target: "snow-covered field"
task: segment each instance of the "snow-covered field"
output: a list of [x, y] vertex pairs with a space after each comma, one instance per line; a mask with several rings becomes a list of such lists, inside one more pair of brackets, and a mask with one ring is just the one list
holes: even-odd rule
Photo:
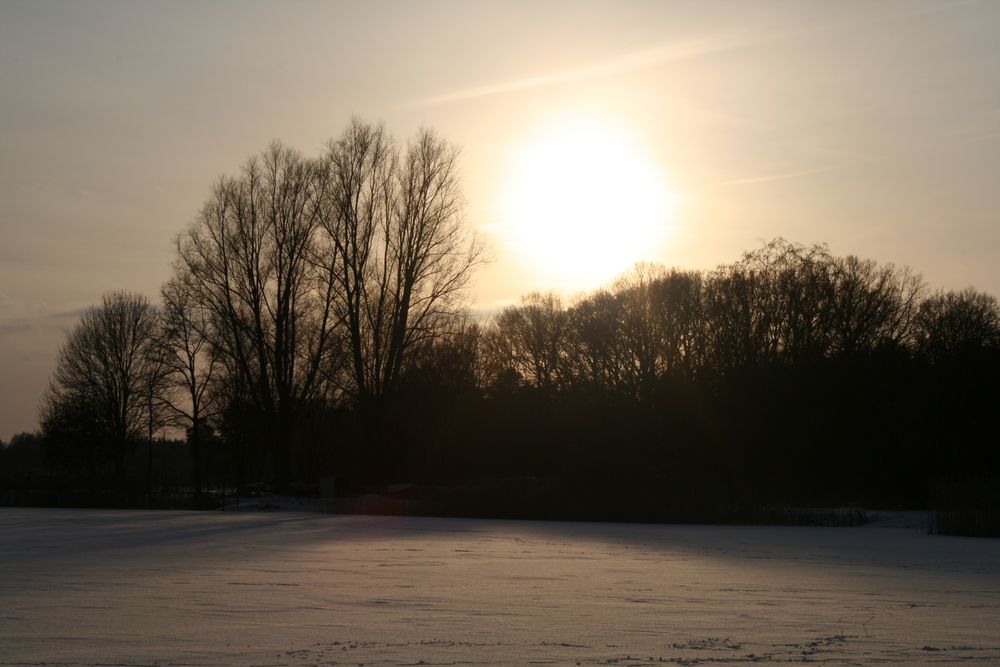
[[214, 513], [0, 509], [0, 664], [207, 665], [294, 665], [535, 664], [702, 665], [816, 663], [858, 665], [1000, 664], [1000, 540], [929, 536], [897, 516], [860, 528], [725, 527], [593, 524], [348, 516], [295, 513]]

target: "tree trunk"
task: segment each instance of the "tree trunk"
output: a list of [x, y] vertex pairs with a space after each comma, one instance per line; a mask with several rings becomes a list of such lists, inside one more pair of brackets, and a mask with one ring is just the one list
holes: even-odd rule
[[202, 475], [200, 439], [200, 419], [196, 416], [192, 421], [192, 425], [190, 437], [190, 443], [192, 459], [193, 473], [193, 481], [195, 493], [195, 506], [200, 509], [204, 505], [203, 498]]
[[146, 481], [146, 507], [147, 509], [151, 508], [151, 488], [152, 482], [151, 477], [152, 473], [153, 453], [153, 440], [152, 435], [150, 432], [147, 442], [147, 458]]

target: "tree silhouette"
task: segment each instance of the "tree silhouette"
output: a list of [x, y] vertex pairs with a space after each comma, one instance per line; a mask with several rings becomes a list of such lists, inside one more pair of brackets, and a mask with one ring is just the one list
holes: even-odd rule
[[830, 271], [832, 297], [828, 319], [831, 353], [850, 356], [871, 351], [886, 346], [907, 345], [916, 311], [925, 289], [922, 279], [906, 268], [889, 264], [881, 266], [872, 260], [862, 260], [852, 255], [845, 258], [833, 258]]
[[[239, 177], [220, 179], [195, 223], [178, 238], [174, 278], [163, 294], [175, 302], [172, 332], [184, 371], [188, 407], [195, 392], [216, 401], [226, 429], [236, 440], [251, 439], [270, 453], [275, 478], [282, 482], [291, 478], [294, 450], [304, 446], [310, 420], [346, 399], [375, 407], [396, 390], [414, 352], [462, 325], [461, 295], [483, 250], [463, 225], [456, 149], [425, 129], [401, 151], [382, 127], [355, 120], [320, 159], [312, 160], [278, 144], [246, 163]], [[213, 382], [198, 383], [184, 357], [208, 357], [191, 349], [194, 335], [205, 340], [198, 348], [211, 355]], [[182, 311], [199, 314], [194, 327], [184, 324]]]
[[252, 429], [272, 455], [277, 478], [286, 482], [290, 473], [291, 449], [302, 414], [313, 402], [330, 397], [334, 389], [331, 379], [337, 364], [338, 341], [334, 318], [334, 265], [315, 243], [322, 219], [323, 180], [315, 163], [276, 143], [259, 157], [248, 160], [240, 177], [220, 179], [195, 223], [178, 238], [175, 272], [199, 307], [207, 310], [210, 326], [203, 332], [225, 370], [229, 386], [257, 416], [260, 428]]
[[462, 219], [463, 202], [457, 166], [458, 151], [428, 130], [421, 130], [402, 152], [383, 128], [355, 119], [338, 139], [330, 142], [321, 164], [325, 182], [321, 222], [329, 249], [339, 320], [345, 324], [351, 362], [351, 392], [357, 401], [376, 401], [395, 390], [411, 351], [444, 332], [456, 322], [462, 308], [458, 298], [483, 256], [481, 246], [467, 232]]
[[553, 293], [532, 293], [522, 298], [518, 304], [506, 307], [494, 317], [486, 333], [484, 348], [490, 383], [496, 385], [524, 382], [545, 392], [549, 392], [557, 388], [566, 376], [565, 358], [569, 336], [568, 320], [559, 297]]
[[197, 302], [184, 273], [178, 273], [162, 287], [163, 312], [164, 352], [168, 383], [174, 391], [165, 392], [164, 402], [175, 418], [175, 422], [185, 428], [191, 450], [193, 479], [196, 497], [200, 498], [202, 491], [202, 446], [206, 428], [206, 421], [216, 414], [216, 406], [222, 394], [213, 385], [217, 381], [220, 368], [218, 351], [211, 346], [209, 337], [212, 324], [211, 313]]
[[980, 352], [1000, 350], [1000, 307], [996, 297], [971, 289], [958, 292], [938, 292], [921, 303], [917, 311], [914, 335], [917, 350], [933, 361], [943, 361], [964, 355], [974, 355]]
[[125, 457], [130, 445], [145, 434], [150, 416], [150, 389], [156, 387], [160, 366], [158, 319], [155, 309], [144, 296], [126, 292], [112, 292], [104, 296], [100, 304], [88, 310], [70, 333], [58, 355], [57, 364], [43, 407], [43, 424], [47, 430], [82, 433], [89, 439], [102, 438], [112, 443], [116, 474], [120, 481], [124, 479]]

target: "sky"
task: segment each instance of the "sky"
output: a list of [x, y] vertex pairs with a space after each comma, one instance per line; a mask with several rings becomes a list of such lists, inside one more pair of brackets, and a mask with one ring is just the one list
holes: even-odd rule
[[[37, 412], [61, 343], [82, 312], [112, 288], [139, 291], [154, 299], [170, 271], [173, 237], [192, 221], [217, 176], [236, 173], [243, 162], [276, 138], [312, 157], [355, 116], [383, 123], [401, 141], [426, 126], [460, 147], [467, 223], [489, 243], [491, 262], [479, 271], [468, 296], [474, 308], [486, 313], [533, 290], [558, 289], [569, 297], [605, 283], [615, 265], [589, 274], [526, 240], [525, 231], [546, 223], [511, 219], [528, 173], [532, 184], [575, 168], [590, 209], [602, 214], [580, 232], [599, 246], [623, 237], [638, 239], [627, 261], [648, 260], [685, 268], [709, 269], [778, 236], [801, 243], [828, 242], [831, 251], [911, 266], [935, 289], [977, 288], [1000, 295], [1000, 40], [1000, 3], [987, 0], [816, 3], [618, 1], [479, 2], [61, 2], [0, 0], [0, 440], [37, 427]], [[598, 160], [632, 182], [650, 183], [666, 203], [646, 225], [657, 232], [647, 238], [618, 219], [614, 202], [632, 199], [632, 190], [614, 191], [602, 202], [588, 175], [602, 175]], [[564, 128], [592, 128], [594, 166], [588, 166], [588, 144], [550, 142]], [[535, 149], [552, 144], [575, 162], [546, 163]], [[547, 189], [573, 197], [572, 180]], [[625, 147], [620, 169], [607, 143]]]

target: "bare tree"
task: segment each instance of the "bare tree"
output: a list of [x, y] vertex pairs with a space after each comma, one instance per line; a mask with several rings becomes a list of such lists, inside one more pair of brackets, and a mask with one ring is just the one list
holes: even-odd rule
[[[339, 140], [331, 142], [322, 160], [309, 160], [278, 144], [245, 165], [239, 177], [220, 179], [195, 223], [178, 239], [174, 291], [183, 285], [185, 301], [205, 311], [197, 335], [205, 338], [226, 378], [220, 387], [241, 415], [249, 408], [264, 419], [259, 437], [270, 443], [279, 482], [288, 474], [288, 447], [308, 410], [347, 394], [360, 400], [378, 399], [395, 389], [406, 366], [409, 354], [460, 323], [460, 297], [482, 252], [461, 223], [462, 201], [457, 172], [457, 151], [428, 131], [421, 132], [402, 154], [381, 127], [355, 121]], [[177, 327], [182, 341], [190, 337]]]
[[472, 394], [479, 395], [484, 385], [481, 350], [483, 334], [481, 325], [471, 320], [466, 320], [444, 335], [434, 338], [413, 351], [402, 382], [409, 387], [411, 397], [414, 386], [420, 391], [432, 394], [438, 398]]
[[196, 498], [200, 498], [202, 491], [202, 448], [204, 424], [212, 415], [221, 393], [212, 391], [220, 367], [218, 351], [211, 345], [209, 337], [212, 325], [212, 314], [194, 299], [193, 291], [185, 279], [187, 275], [182, 273], [171, 278], [162, 288], [164, 331], [164, 351], [168, 382], [175, 391], [166, 393], [164, 403], [186, 431], [191, 452], [193, 477]]
[[704, 289], [704, 278], [702, 272], [673, 269], [655, 281], [650, 290], [655, 309], [663, 319], [663, 338], [667, 345], [665, 352], [665, 372], [690, 379], [697, 377], [705, 369], [710, 351], [707, 336], [707, 324], [704, 311], [703, 293]]
[[871, 351], [885, 345], [902, 345], [909, 339], [921, 297], [925, 290], [922, 279], [904, 267], [898, 267], [891, 264], [881, 265], [871, 260], [863, 260], [853, 256], [832, 259], [831, 270], [832, 296], [828, 324], [832, 353], [849, 355]]
[[427, 129], [421, 131], [402, 154], [384, 128], [355, 119], [339, 139], [330, 142], [323, 161], [325, 182], [323, 225], [336, 284], [338, 315], [345, 325], [352, 369], [349, 390], [360, 402], [379, 399], [396, 389], [410, 352], [453, 325], [460, 310], [459, 299], [482, 255], [482, 247], [470, 236], [462, 222], [463, 203], [457, 165], [458, 151]]
[[828, 348], [826, 319], [830, 311], [831, 291], [829, 281], [830, 254], [825, 245], [802, 246], [779, 238], [754, 251], [748, 252], [737, 263], [719, 268], [711, 277], [708, 303], [717, 357], [723, 366], [744, 365], [763, 367], [774, 364], [792, 364], [800, 360], [822, 358]]
[[665, 270], [659, 265], [644, 263], [636, 266], [617, 280], [611, 289], [620, 303], [617, 339], [623, 380], [634, 397], [645, 397], [654, 383], [673, 361], [671, 352], [672, 342], [669, 338], [669, 313], [662, 310], [654, 297], [654, 285], [665, 276]]
[[519, 304], [508, 306], [494, 317], [485, 335], [484, 353], [490, 361], [492, 384], [502, 382], [505, 376], [512, 376], [543, 391], [557, 390], [567, 374], [566, 357], [570, 333], [568, 317], [559, 297], [554, 293], [531, 293], [522, 298]]
[[635, 397], [647, 397], [654, 383], [669, 375], [692, 377], [704, 362], [705, 357], [701, 295], [702, 279], [700, 273], [669, 270], [657, 264], [640, 263], [617, 279], [608, 290], [601, 290], [582, 299], [569, 310], [572, 352], [569, 356], [573, 381], [596, 385]]
[[996, 297], [970, 288], [962, 291], [939, 292], [924, 300], [918, 308], [914, 330], [914, 336], [917, 350], [934, 362], [966, 354], [975, 354], [983, 350], [1000, 350], [1000, 306]]
[[229, 385], [243, 388], [247, 398], [264, 420], [264, 438], [273, 453], [277, 478], [284, 482], [289, 472], [289, 448], [303, 410], [314, 402], [330, 396], [330, 366], [337, 350], [333, 305], [333, 262], [321, 255], [316, 238], [321, 220], [324, 182], [315, 163], [276, 143], [262, 155], [247, 162], [240, 177], [220, 179], [197, 220], [177, 241], [178, 257], [175, 267], [194, 301], [207, 312], [210, 324], [204, 332], [225, 368]]
[[163, 315], [157, 311], [154, 333], [154, 340], [150, 341], [148, 360], [148, 372], [144, 387], [146, 406], [145, 416], [147, 457], [146, 474], [146, 497], [147, 507], [150, 506], [152, 495], [152, 482], [154, 437], [170, 424], [172, 415], [167, 402], [170, 386], [169, 351], [166, 344]]
[[568, 374], [571, 382], [580, 385], [607, 389], [619, 387], [622, 382], [621, 366], [617, 362], [617, 335], [620, 318], [620, 301], [609, 290], [598, 290], [577, 302], [567, 312], [567, 325], [569, 329], [569, 350], [567, 357]]
[[98, 433], [112, 443], [117, 477], [124, 479], [125, 457], [131, 443], [141, 438], [150, 423], [150, 391], [157, 391], [159, 360], [156, 311], [144, 296], [126, 292], [112, 292], [104, 296], [100, 304], [88, 310], [70, 333], [58, 356], [57, 364], [43, 408], [43, 421], [56, 422], [60, 415], [73, 415], [91, 421], [88, 431]]
[[712, 338], [713, 359], [718, 369], [746, 366], [763, 367], [775, 364], [794, 364], [838, 354], [852, 354], [889, 346], [901, 347], [909, 340], [919, 299], [924, 289], [923, 280], [908, 269], [853, 258], [834, 258], [824, 245], [804, 246], [777, 239], [757, 250], [746, 253], [739, 262], [719, 268], [708, 277], [705, 306]]

